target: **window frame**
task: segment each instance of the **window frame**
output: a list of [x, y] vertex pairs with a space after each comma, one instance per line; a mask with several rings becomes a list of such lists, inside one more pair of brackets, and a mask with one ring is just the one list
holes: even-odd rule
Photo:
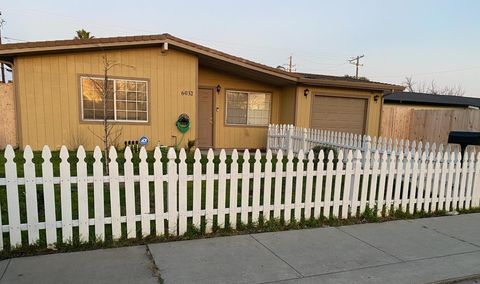
[[[113, 100], [114, 110], [113, 108], [114, 115], [114, 119], [108, 119], [109, 122], [119, 124], [119, 123], [148, 124], [150, 117], [149, 112], [150, 114], [149, 87], [150, 82], [148, 79], [140, 78], [131, 78], [123, 77], [109, 76], [108, 79], [113, 81], [113, 91], [114, 95]], [[145, 96], [146, 94], [146, 120], [130, 120], [132, 119], [118, 120], [117, 117], [117, 110], [116, 81], [129, 81], [137, 83], [138, 82], [145, 83], [146, 85]], [[78, 77], [80, 98], [80, 117], [81, 121], [86, 122], [103, 122], [105, 119], [96, 119], [84, 118], [83, 88], [83, 79], [105, 80], [103, 76], [97, 75], [80, 74]], [[138, 112], [138, 110], [135, 111]]]
[[[226, 89], [225, 92], [225, 104], [224, 121], [224, 125], [228, 126], [241, 127], [258, 127], [263, 128], [268, 127], [268, 126], [271, 122], [272, 112], [273, 96], [273, 92], [269, 91], [242, 90], [236, 89]], [[249, 98], [250, 94], [261, 94], [270, 95], [270, 108], [268, 112], [268, 120], [267, 124], [248, 124], [248, 119], [249, 105], [248, 107]], [[232, 92], [247, 93], [247, 123], [245, 124], [241, 124], [229, 123], [227, 122], [228, 114], [228, 102], [227, 98], [228, 96], [228, 92]]]

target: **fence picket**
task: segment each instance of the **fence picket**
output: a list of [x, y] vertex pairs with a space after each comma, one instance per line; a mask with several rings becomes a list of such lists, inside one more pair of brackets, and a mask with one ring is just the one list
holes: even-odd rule
[[425, 203], [425, 197], [424, 199], [425, 191], [425, 185], [426, 165], [427, 161], [426, 163], [427, 152], [426, 151], [422, 153], [419, 169], [418, 185], [417, 196], [417, 203], [416, 208], [417, 212], [418, 212], [422, 211], [422, 207], [425, 211], [426, 210]]
[[231, 156], [232, 161], [230, 169], [230, 186], [229, 191], [230, 197], [229, 208], [230, 206], [229, 215], [229, 224], [231, 228], [235, 229], [237, 228], [238, 202], [238, 153], [236, 149], [234, 149]]
[[475, 177], [473, 185], [472, 200], [472, 207], [476, 208], [477, 207], [479, 206], [480, 200], [480, 152], [478, 153], [477, 153], [475, 165]]
[[202, 188], [202, 176], [201, 154], [200, 149], [196, 148], [194, 155], [194, 159], [195, 161], [193, 167], [193, 216], [192, 220], [194, 228], [200, 229], [201, 223], [201, 216], [200, 212], [201, 208]]
[[432, 206], [431, 204], [432, 209], [430, 209], [434, 212], [437, 211], [439, 198], [439, 185], [441, 178], [441, 166], [443, 162], [442, 159], [442, 154], [439, 148], [439, 150], [436, 155], [435, 159], [434, 168], [434, 174], [432, 178]]
[[[45, 222], [47, 244], [52, 244], [57, 242], [56, 225], [55, 202], [55, 197], [53, 179], [53, 166], [50, 160], [51, 158], [51, 153], [49, 148], [45, 146], [42, 152], [42, 158], [45, 160], [42, 164], [43, 190], [44, 194]], [[103, 221], [104, 216], [100, 219]], [[101, 173], [102, 178], [104, 173]], [[103, 205], [103, 199], [102, 201], [102, 207]]]
[[252, 203], [252, 221], [253, 223], [257, 223], [258, 221], [260, 209], [260, 203], [261, 171], [261, 154], [259, 149], [257, 149], [254, 156], [255, 160], [254, 162], [253, 179], [253, 185], [252, 192], [253, 190]]
[[298, 160], [296, 170], [295, 184], [294, 211], [294, 217], [296, 221], [299, 221], [301, 217], [302, 201], [303, 193], [303, 189], [304, 167], [304, 154], [303, 149], [300, 149], [300, 150], [297, 156]]
[[443, 162], [441, 166], [441, 176], [439, 186], [439, 194], [438, 205], [437, 209], [441, 210], [445, 210], [446, 206], [446, 188], [448, 168], [449, 163], [448, 162], [448, 158], [449, 156], [447, 151], [445, 151], [444, 153], [443, 151], [443, 156], [442, 160]]
[[112, 146], [109, 151], [109, 180], [110, 200], [110, 204], [112, 224], [112, 237], [114, 241], [120, 239], [122, 234], [121, 229], [121, 217], [120, 206], [117, 205], [120, 204], [119, 177], [117, 157], [117, 153], [114, 147]]
[[377, 203], [378, 204], [377, 209], [377, 216], [380, 216], [384, 210], [385, 202], [384, 203], [385, 191], [385, 186], [387, 175], [387, 163], [388, 155], [387, 151], [383, 151], [383, 153], [381, 156], [381, 161], [380, 176]]
[[268, 149], [266, 153], [266, 158], [264, 170], [264, 180], [263, 207], [263, 215], [262, 215], [265, 221], [269, 221], [270, 219], [271, 205], [272, 173], [272, 153], [270, 149]]
[[6, 186], [7, 194], [7, 198], [9, 229], [10, 243], [11, 247], [16, 247], [21, 245], [20, 215], [19, 200], [18, 192], [17, 169], [16, 165], [14, 161], [15, 155], [13, 148], [8, 144], [6, 148], [4, 154], [6, 159], [5, 168]]
[[105, 226], [104, 219], [105, 215], [104, 208], [104, 190], [103, 175], [104, 177], [102, 158], [102, 152], [98, 146], [94, 150], [94, 157], [93, 170], [94, 180], [93, 184], [94, 188], [94, 218], [95, 222], [94, 226], [95, 230], [95, 235], [96, 239], [103, 241], [105, 240]]
[[308, 159], [306, 173], [306, 177], [305, 196], [305, 200], [304, 205], [305, 203], [304, 216], [307, 221], [311, 218], [312, 206], [312, 193], [314, 169], [314, 164], [313, 162], [314, 154], [312, 150], [310, 150], [308, 154]]
[[242, 177], [241, 202], [241, 221], [244, 225], [248, 223], [248, 216], [249, 196], [250, 173], [250, 165], [249, 161], [250, 159], [250, 155], [248, 149], [246, 149], [243, 154]]
[[209, 149], [207, 154], [206, 177], [206, 184], [205, 207], [205, 229], [206, 233], [212, 232], [213, 225], [213, 221], [214, 187], [214, 163], [213, 161], [214, 157], [213, 150]]
[[289, 150], [287, 157], [286, 173], [285, 192], [285, 198], [284, 205], [285, 203], [284, 215], [284, 219], [287, 224], [289, 224], [291, 219], [292, 196], [293, 178], [293, 152]]
[[154, 171], [154, 181], [155, 193], [154, 191], [155, 205], [155, 225], [156, 235], [160, 236], [164, 235], [165, 231], [164, 214], [164, 180], [162, 159], [162, 155], [161, 151], [159, 147], [155, 147], [154, 154], [154, 159], [155, 159], [153, 167]]
[[173, 236], [177, 235], [178, 214], [177, 203], [177, 183], [178, 179], [177, 166], [175, 160], [177, 157], [174, 149], [170, 148], [167, 154], [168, 162], [167, 166], [168, 180], [168, 190], [167, 194], [168, 200], [167, 207], [168, 205], [168, 233]]
[[461, 160], [462, 154], [456, 150], [455, 155], [455, 165], [454, 182], [453, 195], [452, 206], [452, 210], [456, 210], [459, 206], [459, 192], [460, 184], [461, 168], [461, 164], [462, 158]]
[[[70, 164], [68, 160], [69, 156], [68, 150], [65, 146], [61, 146], [60, 155], [61, 160], [60, 165], [60, 193], [61, 197], [60, 199], [62, 222], [62, 241], [65, 243], [72, 241], [73, 236], [72, 217], [71, 191], [70, 172]], [[27, 201], [28, 203], [28, 197], [26, 197]], [[36, 197], [35, 200], [36, 203]]]
[[402, 181], [403, 185], [401, 193], [401, 210], [404, 212], [408, 212], [407, 209], [408, 199], [409, 187], [411, 183], [411, 153], [408, 149], [408, 139], [406, 145], [407, 143], [406, 149], [407, 153], [406, 154], [404, 166], [404, 175]]
[[79, 232], [79, 238], [80, 242], [88, 242], [89, 238], [89, 228], [88, 205], [87, 172], [87, 165], [85, 161], [86, 154], [83, 146], [80, 146], [77, 151], [77, 156], [78, 160], [76, 168], [77, 168], [77, 184], [78, 210]]
[[326, 176], [326, 186], [324, 198], [324, 203], [323, 214], [325, 218], [329, 218], [330, 216], [331, 207], [332, 193], [332, 189], [333, 167], [333, 163], [334, 155], [332, 150], [330, 150], [328, 154], [328, 158]]
[[[416, 196], [417, 189], [418, 173], [418, 165], [419, 157], [418, 152], [415, 152], [413, 158], [413, 166], [411, 169], [411, 182], [410, 189], [408, 194], [409, 202], [408, 208], [410, 214], [413, 214], [415, 209], [415, 198], [419, 198], [417, 197]], [[411, 156], [411, 152], [409, 152], [410, 154]]]
[[360, 214], [364, 214], [367, 204], [368, 191], [368, 187], [370, 180], [370, 171], [371, 173], [370, 164], [370, 159], [371, 161], [370, 153], [370, 149], [368, 149], [364, 154], [364, 158], [362, 159], [363, 163], [362, 178], [362, 184], [360, 202]]
[[323, 179], [325, 174], [324, 169], [324, 152], [325, 151], [321, 150], [318, 155], [317, 169], [315, 173], [315, 177], [314, 210], [314, 218], [320, 218], [321, 212], [322, 193], [323, 191]]
[[434, 155], [434, 150], [435, 144], [433, 144], [433, 148], [429, 155], [427, 167], [426, 181], [425, 186], [424, 206], [424, 210], [427, 212], [431, 212], [432, 198], [431, 199], [432, 189], [432, 181], [434, 174], [434, 161], [433, 163]]
[[353, 155], [353, 165], [354, 169], [353, 184], [353, 188], [351, 192], [351, 214], [353, 217], [357, 216], [357, 213], [359, 205], [359, 201], [360, 183], [362, 173], [361, 166], [361, 154], [359, 150], [356, 150]]
[[386, 207], [385, 214], [389, 216], [392, 206], [392, 196], [393, 192], [394, 178], [396, 171], [396, 152], [397, 151], [393, 150], [392, 151], [389, 158], [388, 166], [388, 177], [386, 190], [385, 199], [385, 203]]
[[[342, 210], [339, 217], [344, 219], [348, 218], [348, 212], [350, 208], [350, 197], [352, 189], [353, 159], [353, 154], [351, 150], [348, 150], [347, 154], [344, 179], [344, 186], [342, 200]], [[336, 217], [338, 216], [338, 205], [336, 206], [334, 205], [340, 203], [335, 201], [335, 200], [339, 201], [341, 193], [341, 183], [342, 185], [341, 175], [337, 175], [335, 183], [334, 202], [333, 216]], [[343, 163], [340, 162], [343, 158], [343, 152], [345, 151], [340, 151], [338, 157], [340, 163], [337, 163], [337, 169], [343, 169]]]
[[395, 185], [393, 203], [393, 210], [395, 211], [399, 209], [401, 202], [401, 194], [400, 194], [402, 187], [403, 173], [404, 167], [403, 158], [404, 160], [404, 155], [402, 147], [400, 147], [399, 153], [397, 161], [396, 170]]
[[181, 148], [179, 155], [180, 161], [178, 167], [178, 199], [178, 232], [180, 236], [187, 232], [187, 173], [186, 154], [185, 149]]
[[[24, 156], [25, 162], [24, 166], [25, 188], [26, 207], [27, 213], [28, 235], [28, 242], [32, 245], [36, 244], [39, 239], [39, 230], [38, 226], [39, 218], [38, 220], [37, 190], [35, 168], [35, 166], [32, 160], [34, 155], [30, 146], [26, 146], [24, 150]], [[68, 176], [71, 174], [68, 170]], [[62, 174], [65, 174], [63, 169]]]
[[125, 189], [124, 187], [125, 193], [126, 215], [127, 238], [135, 238], [136, 236], [135, 203], [135, 195], [134, 174], [134, 170], [132, 160], [132, 153], [130, 147], [126, 147], [124, 155], [125, 160], [124, 169], [124, 175], [125, 183], [124, 181]]
[[226, 197], [226, 178], [227, 180], [226, 173], [226, 154], [224, 149], [222, 149], [219, 156], [220, 163], [219, 164], [219, 171], [218, 176], [219, 174], [218, 185], [218, 197], [217, 206], [218, 210], [217, 219], [217, 225], [221, 228], [225, 228], [225, 219]]
[[281, 215], [282, 190], [283, 178], [283, 151], [280, 149], [277, 153], [276, 160], [277, 158], [275, 169], [275, 178], [274, 199], [274, 213], [273, 215], [275, 219], [279, 219]]
[[469, 157], [468, 153], [465, 151], [463, 154], [463, 159], [462, 163], [460, 180], [459, 197], [459, 208], [464, 210], [465, 206], [465, 199], [467, 180], [468, 171]]
[[371, 177], [371, 181], [369, 191], [368, 205], [369, 209], [370, 209], [374, 210], [377, 205], [376, 200], [378, 177], [380, 169], [379, 167], [380, 165], [379, 161], [380, 157], [378, 150], [378, 149], [374, 151], [373, 157], [372, 172]]
[[453, 210], [452, 207], [453, 187], [454, 169], [455, 171], [454, 164], [455, 166], [454, 159], [455, 155], [453, 151], [448, 151], [448, 170], [446, 187], [445, 192], [445, 210], [448, 211]]
[[473, 188], [472, 190], [474, 174], [475, 173], [474, 164], [475, 155], [472, 151], [469, 156], [468, 171], [468, 175], [466, 187], [465, 205], [465, 209], [469, 209], [471, 208], [472, 194]]

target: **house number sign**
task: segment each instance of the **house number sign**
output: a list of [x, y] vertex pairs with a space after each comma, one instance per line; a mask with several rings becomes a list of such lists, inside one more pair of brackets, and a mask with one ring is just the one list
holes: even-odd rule
[[193, 91], [186, 90], [182, 90], [184, 91], [181, 91], [181, 95], [184, 96], [193, 96]]

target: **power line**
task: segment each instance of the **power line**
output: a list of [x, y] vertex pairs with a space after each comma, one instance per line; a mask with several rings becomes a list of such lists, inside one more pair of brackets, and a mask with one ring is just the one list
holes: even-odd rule
[[406, 74], [390, 75], [383, 75], [377, 76], [375, 77], [386, 78], [404, 77], [407, 75], [416, 76], [429, 75], [436, 74], [449, 73], [465, 71], [475, 69], [479, 69], [480, 67], [480, 66], [474, 66], [470, 67], [460, 68], [446, 70], [429, 72], [421, 73]]

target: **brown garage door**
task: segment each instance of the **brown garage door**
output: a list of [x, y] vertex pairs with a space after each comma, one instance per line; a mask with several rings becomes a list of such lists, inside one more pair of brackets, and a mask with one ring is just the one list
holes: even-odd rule
[[365, 134], [366, 116], [367, 100], [365, 99], [339, 97], [335, 97], [315, 95], [312, 108], [311, 125], [312, 128], [345, 132], [360, 134]]

